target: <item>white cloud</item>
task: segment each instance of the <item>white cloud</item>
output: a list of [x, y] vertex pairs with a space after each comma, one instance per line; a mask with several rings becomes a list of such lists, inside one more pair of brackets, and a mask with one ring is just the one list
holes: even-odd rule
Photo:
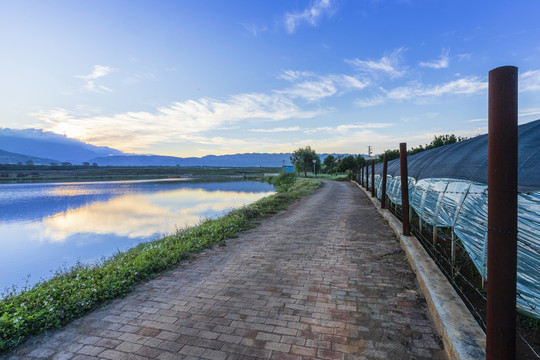
[[111, 92], [112, 90], [106, 86], [95, 84], [95, 80], [105, 76], [115, 70], [109, 66], [95, 65], [93, 70], [90, 74], [84, 75], [75, 75], [75, 77], [80, 78], [86, 81], [86, 85], [82, 88], [88, 91], [101, 93], [104, 92]]
[[467, 120], [467, 122], [473, 122], [471, 123], [478, 122], [484, 122], [484, 123], [488, 122], [488, 118], [479, 118], [475, 119]]
[[438, 85], [428, 86], [418, 83], [413, 84], [406, 86], [397, 87], [390, 90], [380, 89], [383, 94], [376, 95], [370, 98], [362, 98], [355, 101], [355, 105], [361, 107], [366, 107], [380, 105], [385, 103], [389, 100], [399, 101], [408, 100], [420, 100], [424, 101], [430, 98], [448, 95], [471, 95], [483, 92], [487, 89], [488, 85], [487, 81], [483, 81], [478, 77], [466, 77]]
[[255, 37], [259, 35], [259, 34], [268, 30], [267, 26], [262, 25], [258, 25], [253, 23], [241, 23], [241, 26], [246, 30], [248, 38], [249, 37]]
[[540, 115], [540, 108], [527, 108], [529, 109], [524, 109], [519, 112], [518, 116], [521, 117], [532, 116], [536, 116]]
[[443, 49], [442, 53], [439, 59], [431, 62], [420, 62], [419, 65], [423, 67], [427, 67], [431, 68], [436, 69], [448, 68], [449, 64], [449, 49]]
[[[147, 148], [151, 145], [170, 141], [175, 139], [206, 144], [210, 143], [215, 144], [220, 138], [204, 137], [203, 133], [247, 120], [260, 119], [268, 121], [284, 120], [294, 118], [312, 118], [325, 112], [321, 110], [307, 111], [298, 108], [290, 99], [278, 94], [269, 95], [257, 93], [233, 95], [225, 101], [204, 98], [182, 102], [176, 102], [166, 107], [159, 108], [152, 112], [128, 112], [110, 116], [82, 115], [63, 109], [53, 109], [32, 114], [39, 122], [36, 126], [98, 145], [111, 146], [126, 151], [139, 151]], [[229, 140], [223, 139], [224, 143], [231, 144]]]
[[311, 79], [296, 83], [291, 87], [284, 90], [277, 90], [276, 93], [285, 94], [292, 98], [301, 98], [311, 102], [315, 101], [354, 89], [362, 89], [369, 85], [369, 81], [365, 80], [361, 80], [353, 76], [341, 74], [333, 74], [322, 76], [317, 76], [313, 73], [307, 72], [291, 71], [289, 70], [282, 73], [279, 77], [292, 82], [298, 80], [310, 78]]
[[405, 70], [400, 67], [402, 53], [406, 50], [404, 47], [397, 49], [390, 54], [384, 56], [379, 60], [361, 60], [357, 58], [351, 60], [347, 58], [345, 61], [355, 67], [359, 71], [367, 74], [373, 77], [377, 77], [381, 73], [390, 77], [391, 78], [396, 78], [401, 77], [405, 74]]
[[333, 12], [332, 1], [330, 0], [316, 0], [313, 5], [301, 12], [287, 13], [285, 16], [285, 24], [287, 32], [291, 34], [295, 32], [297, 27], [302, 23], [306, 23], [312, 26], [317, 26], [322, 17], [325, 15], [331, 16]]
[[109, 66], [95, 65], [93, 70], [90, 74], [86, 75], [76, 75], [75, 77], [81, 78], [87, 80], [94, 80], [107, 75], [114, 70]]
[[524, 92], [529, 91], [536, 91], [540, 90], [540, 70], [532, 70], [521, 74], [519, 77], [519, 90]]
[[302, 79], [309, 78], [314, 76], [316, 75], [312, 72], [302, 71], [284, 70], [281, 74], [277, 75], [277, 78], [293, 82]]
[[382, 104], [386, 102], [386, 99], [382, 96], [374, 96], [376, 97], [366, 98], [362, 98], [355, 101], [354, 104], [359, 107], [369, 107], [378, 105]]
[[391, 123], [365, 123], [361, 124], [344, 124], [333, 127], [326, 126], [324, 127], [319, 127], [310, 129], [306, 129], [304, 132], [307, 134], [322, 132], [338, 134], [342, 134], [344, 135], [349, 133], [353, 130], [377, 129], [390, 127], [394, 124]]
[[426, 86], [419, 84], [412, 86], [408, 86], [398, 87], [386, 92], [387, 98], [395, 100], [402, 100], [425, 97], [436, 97], [444, 95], [457, 94], [466, 94], [471, 95], [486, 90], [488, 85], [487, 82], [483, 81], [478, 77], [468, 77], [433, 86]]
[[300, 127], [298, 126], [294, 126], [292, 127], [280, 127], [269, 129], [254, 129], [248, 130], [252, 132], [265, 133], [286, 132], [293, 132], [300, 131]]
[[315, 81], [307, 81], [297, 84], [293, 87], [285, 90], [277, 91], [279, 93], [286, 94], [292, 98], [301, 98], [305, 99], [309, 101], [316, 101], [321, 99], [327, 97], [331, 96], [337, 93], [337, 89], [334, 83], [331, 79], [325, 78], [327, 79], [323, 79]]

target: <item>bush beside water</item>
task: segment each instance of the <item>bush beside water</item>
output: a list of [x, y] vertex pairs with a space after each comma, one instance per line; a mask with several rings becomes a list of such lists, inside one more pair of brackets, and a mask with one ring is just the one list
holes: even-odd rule
[[0, 302], [0, 353], [10, 349], [22, 342], [31, 335], [53, 328], [58, 328], [98, 307], [109, 300], [126, 295], [136, 284], [155, 277], [163, 271], [172, 268], [192, 253], [197, 252], [216, 244], [225, 245], [226, 239], [236, 237], [238, 233], [254, 226], [258, 219], [283, 209], [300, 197], [310, 194], [322, 184], [318, 181], [298, 181], [283, 188], [277, 193], [242, 208], [234, 210], [219, 219], [211, 219], [204, 221], [198, 226], [181, 230], [174, 234], [155, 241], [141, 244], [125, 252], [121, 252], [94, 265], [80, 264], [68, 269], [59, 270], [50, 280], [41, 282], [28, 289], [20, 291], [13, 290], [3, 296]]

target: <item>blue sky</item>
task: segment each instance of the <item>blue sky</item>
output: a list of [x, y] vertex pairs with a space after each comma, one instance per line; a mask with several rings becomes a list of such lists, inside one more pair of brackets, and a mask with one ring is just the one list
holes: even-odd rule
[[307, 144], [320, 153], [366, 153], [369, 144], [375, 153], [397, 148], [400, 142], [407, 142], [409, 147], [429, 143], [434, 135], [453, 133], [460, 136], [473, 136], [487, 132], [487, 72], [501, 65], [519, 66], [519, 123], [540, 119], [540, 1], [339, 0], [241, 1], [50, 1], [0, 0], [0, 127], [17, 129], [38, 128], [128, 152], [181, 156], [254, 152], [289, 152]]

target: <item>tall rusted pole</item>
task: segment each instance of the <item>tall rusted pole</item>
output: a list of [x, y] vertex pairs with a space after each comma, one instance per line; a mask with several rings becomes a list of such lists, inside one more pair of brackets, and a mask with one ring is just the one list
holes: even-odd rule
[[376, 196], [374, 180], [375, 178], [374, 169], [374, 165], [375, 163], [373, 159], [371, 162], [371, 192], [372, 196]]
[[512, 66], [495, 68], [489, 72], [488, 145], [488, 238], [487, 281], [486, 354], [487, 360], [516, 360], [516, 290], [517, 256], [517, 172], [518, 150], [517, 114], [518, 92], [518, 69]]
[[387, 155], [384, 155], [383, 162], [382, 182], [381, 189], [381, 209], [385, 209], [386, 207], [386, 193], [387, 173], [387, 166], [388, 162]]
[[369, 190], [369, 164], [366, 164], [366, 185], [365, 183], [366, 190], [370, 191]]
[[402, 207], [402, 215], [403, 235], [410, 236], [409, 211], [409, 205], [408, 182], [407, 155], [407, 148], [406, 143], [400, 143], [400, 167], [401, 185]]

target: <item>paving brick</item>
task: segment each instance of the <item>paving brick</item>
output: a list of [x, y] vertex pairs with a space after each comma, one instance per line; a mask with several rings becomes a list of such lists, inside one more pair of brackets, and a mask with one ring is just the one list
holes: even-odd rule
[[78, 352], [78, 354], [88, 355], [93, 356], [95, 356], [106, 350], [105, 348], [96, 346], [88, 345], [83, 346]]
[[155, 358], [160, 359], [218, 358], [237, 359], [269, 358], [280, 359], [318, 358], [333, 359], [446, 359], [441, 344], [434, 339], [435, 329], [424, 306], [416, 301], [420, 294], [412, 271], [400, 252], [400, 246], [393, 232], [373, 208], [364, 194], [349, 182], [327, 182], [318, 192], [290, 206], [288, 210], [266, 218], [254, 229], [241, 233], [237, 239], [230, 239], [226, 247], [215, 247], [193, 255], [189, 260], [151, 280], [140, 285], [124, 298], [115, 300], [97, 311], [38, 341], [38, 345], [25, 344], [7, 356], [11, 359], [66, 357], [76, 353], [74, 358], [135, 359]]

